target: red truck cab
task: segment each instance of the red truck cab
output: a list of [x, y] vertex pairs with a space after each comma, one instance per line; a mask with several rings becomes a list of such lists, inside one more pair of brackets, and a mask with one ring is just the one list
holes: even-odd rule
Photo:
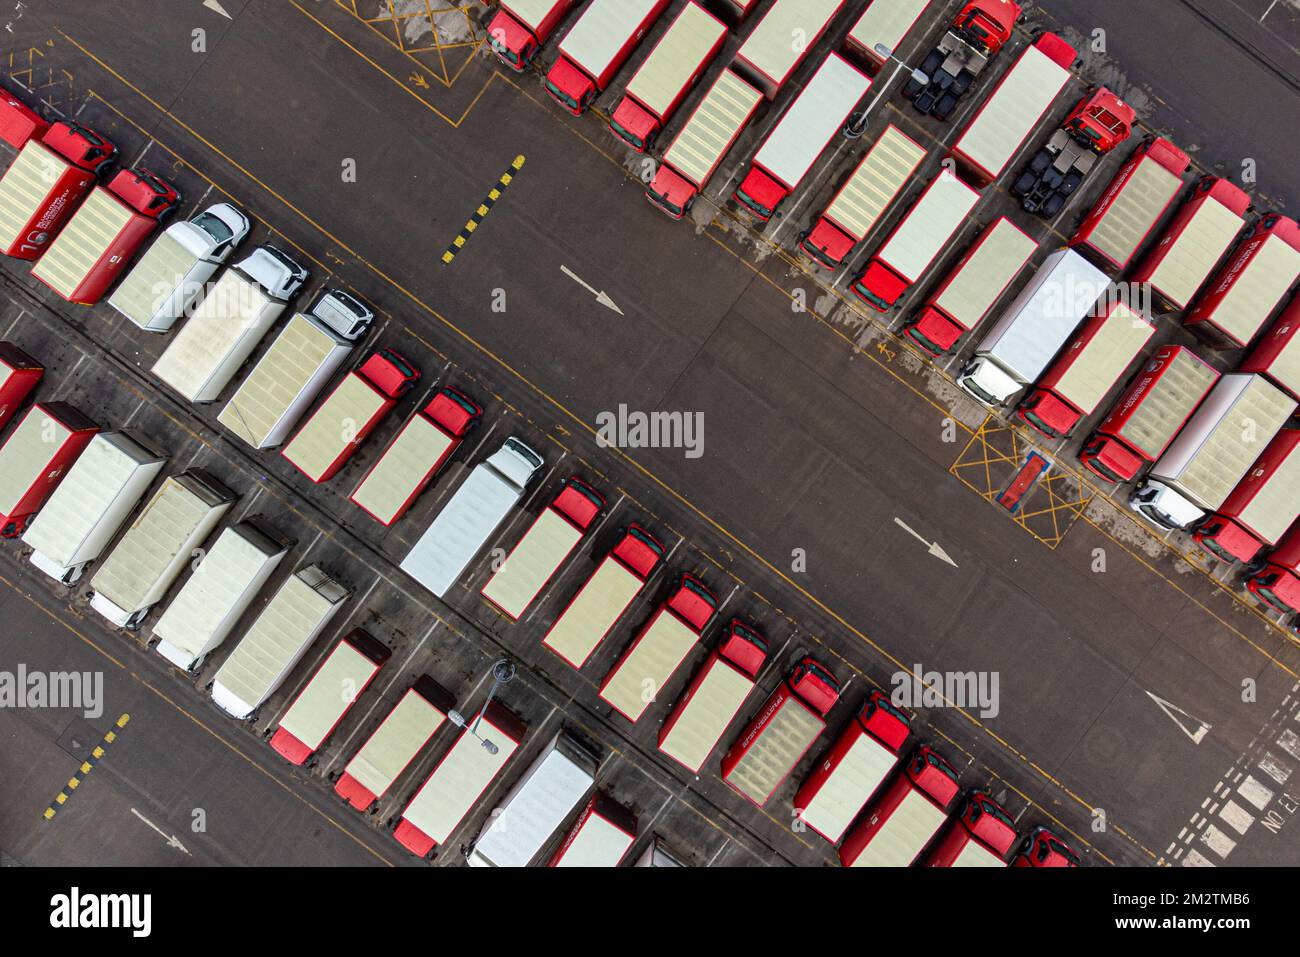
[[1102, 87], [1080, 102], [1062, 124], [1062, 128], [1067, 130], [1076, 137], [1088, 143], [1093, 151], [1100, 155], [1106, 154], [1131, 137], [1132, 126], [1136, 119], [1136, 111], [1107, 88]]
[[456, 439], [462, 439], [481, 421], [482, 409], [460, 391], [450, 387], [444, 387], [428, 404], [422, 412], [441, 430]]
[[565, 481], [561, 491], [550, 505], [578, 530], [586, 531], [605, 506], [605, 498], [589, 485], [576, 477], [572, 477]]
[[1013, 867], [1080, 867], [1080, 858], [1066, 844], [1046, 827], [1040, 826], [1030, 833], [1026, 838], [1012, 863]]
[[489, 25], [488, 34], [492, 50], [504, 64], [517, 73], [523, 72], [559, 24], [575, 6], [578, 0], [526, 0], [522, 3], [501, 0], [498, 11]]
[[395, 400], [406, 394], [419, 379], [420, 373], [399, 354], [391, 350], [383, 349], [373, 354], [361, 365], [359, 372], [384, 395]]
[[548, 72], [546, 79], [546, 89], [558, 103], [575, 116], [581, 116], [600, 92], [593, 79], [562, 55]]
[[103, 137], [86, 126], [70, 121], [53, 123], [40, 140], [43, 144], [80, 169], [98, 174], [119, 155], [117, 147]]
[[717, 647], [717, 654], [752, 679], [756, 679], [768, 653], [766, 641], [754, 630], [739, 618], [734, 618], [726, 627]]
[[0, 139], [17, 149], [21, 149], [30, 139], [38, 139], [46, 134], [51, 124], [7, 91], [0, 88]]
[[0, 341], [0, 431], [20, 408], [25, 400], [35, 388], [43, 376], [44, 366], [10, 341]]
[[950, 822], [946, 830], [926, 855], [925, 867], [950, 867], [960, 863], [994, 863], [975, 849], [982, 849], [1004, 863], [1017, 838], [1014, 823], [1004, 809], [985, 793], [977, 792], [969, 797], [961, 815]]
[[1277, 611], [1287, 613], [1300, 610], [1300, 522], [1296, 522], [1287, 532], [1267, 556], [1263, 567], [1248, 580], [1247, 587], [1251, 593]]
[[853, 290], [860, 299], [877, 311], [883, 313], [889, 310], [912, 284], [877, 259], [872, 259], [862, 274], [854, 283]]
[[665, 211], [675, 220], [682, 220], [693, 204], [699, 193], [698, 188], [664, 163], [660, 165], [656, 175], [646, 194], [654, 204]]
[[734, 193], [734, 198], [749, 210], [756, 217], [765, 222], [770, 220], [775, 210], [790, 194], [790, 189], [759, 166], [755, 165]]
[[818, 662], [810, 656], [802, 659], [795, 668], [787, 681], [792, 691], [818, 714], [824, 718], [838, 700], [840, 692], [839, 682]]
[[950, 29], [961, 33], [967, 42], [981, 50], [990, 58], [996, 55], [1011, 37], [1016, 21], [1022, 13], [1022, 7], [1011, 0], [971, 0], [955, 17]]
[[680, 586], [666, 604], [667, 608], [692, 627], [697, 633], [703, 631], [708, 622], [717, 609], [717, 599], [697, 578], [688, 574], [683, 574], [680, 581]]
[[138, 212], [156, 220], [162, 218], [177, 207], [181, 200], [179, 191], [162, 179], [143, 167], [137, 167], [133, 169], [119, 171], [108, 184], [110, 190], [125, 203]]

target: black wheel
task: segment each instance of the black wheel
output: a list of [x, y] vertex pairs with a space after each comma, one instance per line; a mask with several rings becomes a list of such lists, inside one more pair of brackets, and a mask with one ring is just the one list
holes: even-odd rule
[[931, 77], [938, 71], [944, 60], [944, 55], [940, 50], [936, 49], [930, 52], [925, 59], [920, 67], [920, 71]]
[[1083, 174], [1077, 171], [1070, 171], [1064, 178], [1060, 187], [1060, 191], [1063, 196], [1069, 196], [1076, 190], [1083, 180]]
[[951, 92], [945, 92], [939, 99], [933, 111], [933, 115], [940, 120], [946, 120], [956, 105], [959, 97]]
[[902, 93], [905, 99], [912, 100], [924, 89], [924, 85], [913, 79], [909, 79], [906, 83]]
[[1042, 215], [1047, 218], [1055, 217], [1060, 211], [1064, 204], [1066, 197], [1059, 193], [1055, 193], [1047, 200], [1042, 209]]
[[968, 72], [963, 70], [954, 80], [952, 86], [952, 90], [955, 95], [959, 97], [963, 95], [970, 87], [974, 79], [973, 75]]
[[1012, 186], [1011, 193], [1018, 197], [1025, 197], [1033, 188], [1036, 181], [1035, 175], [1029, 171], [1025, 171], [1016, 180]]
[[923, 114], [929, 114], [935, 102], [935, 94], [930, 87], [928, 88], [913, 100], [913, 107]]
[[1028, 168], [1034, 175], [1040, 175], [1048, 169], [1051, 163], [1051, 155], [1045, 151], [1041, 151], [1034, 156]]

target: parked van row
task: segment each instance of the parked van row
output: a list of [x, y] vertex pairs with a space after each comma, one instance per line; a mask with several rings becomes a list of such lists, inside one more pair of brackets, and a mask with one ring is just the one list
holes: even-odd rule
[[[153, 649], [178, 668], [193, 673], [234, 637], [238, 625], [260, 600], [295, 545], [259, 516], [247, 517], [216, 532], [240, 496], [209, 472], [195, 467], [158, 480], [169, 459], [141, 436], [125, 431], [102, 431], [71, 406], [55, 402], [32, 405], [0, 448], [0, 493], [11, 499], [4, 534], [22, 536], [34, 567], [66, 585], [78, 582], [91, 564], [90, 607], [112, 625], [134, 631], [193, 566], [152, 628]], [[497, 700], [469, 721], [457, 716], [451, 695], [423, 675], [349, 760], [335, 784], [338, 794], [365, 811], [390, 789], [445, 721], [461, 722], [461, 733], [395, 822], [397, 839], [422, 855], [447, 839], [523, 742], [527, 728]], [[636, 816], [594, 787], [597, 758], [590, 746], [563, 732], [555, 736], [513, 787], [470, 848], [470, 864], [523, 867], [549, 847], [548, 866], [615, 866], [626, 856], [637, 836]], [[346, 607], [353, 589], [313, 563], [280, 577], [207, 685], [215, 705], [235, 719], [252, 720]], [[270, 747], [294, 765], [309, 764], [387, 662], [391, 649], [361, 629], [351, 629], [325, 654], [269, 732]], [[502, 607], [522, 611], [603, 507], [603, 499], [582, 481], [571, 478], [484, 590]], [[6, 372], [0, 390], [7, 415], [19, 410], [44, 372], [39, 363], [7, 342], [0, 346]], [[510, 439], [506, 453], [532, 466], [523, 443]], [[499, 486], [505, 468], [495, 455], [485, 465]], [[437, 398], [451, 403], [446, 389]]]

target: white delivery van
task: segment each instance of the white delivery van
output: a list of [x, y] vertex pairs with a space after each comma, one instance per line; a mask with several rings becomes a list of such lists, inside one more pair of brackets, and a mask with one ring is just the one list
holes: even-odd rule
[[527, 486], [544, 464], [540, 456], [517, 438], [511, 437], [486, 461], [477, 466], [439, 513], [399, 566], [439, 599], [447, 593], [508, 514], [523, 497]]
[[191, 671], [197, 671], [206, 656], [224, 641], [288, 552], [290, 545], [272, 530], [253, 520], [246, 520], [224, 530], [160, 618], [153, 630], [157, 652], [177, 667]]
[[327, 289], [309, 310], [293, 315], [217, 417], [223, 426], [256, 450], [281, 446], [321, 390], [343, 364], [373, 321], [374, 311], [354, 297], [339, 290]]
[[1030, 281], [986, 335], [956, 381], [966, 392], [986, 406], [1000, 406], [1027, 385], [1036, 381], [1086, 316], [1092, 314], [1095, 305], [1109, 284], [1107, 275], [1072, 249], [1066, 248], [1049, 255]]
[[234, 718], [249, 718], [271, 695], [347, 601], [351, 590], [332, 579], [318, 566], [312, 565], [300, 570], [284, 582], [217, 672], [211, 686], [214, 702]]
[[80, 580], [89, 564], [100, 557], [147, 491], [166, 463], [166, 457], [155, 451], [136, 435], [124, 431], [96, 434], [23, 536], [23, 541], [34, 550], [29, 559], [40, 571], [65, 584], [73, 584]]
[[310, 274], [280, 250], [265, 243], [246, 258], [224, 272], [155, 363], [152, 373], [189, 403], [213, 402], [248, 358]]
[[599, 760], [584, 745], [562, 730], [547, 745], [489, 818], [468, 852], [467, 858], [471, 866], [504, 867], [526, 867], [538, 856], [555, 833], [585, 800], [593, 787]]
[[107, 302], [139, 328], [152, 332], [166, 332], [182, 317], [204, 292], [206, 284], [250, 231], [250, 222], [241, 211], [228, 203], [217, 203], [191, 220], [173, 224], [164, 231], [128, 273]]
[[200, 469], [191, 469], [179, 475], [166, 479], [91, 579], [91, 607], [115, 625], [131, 630], [136, 629], [152, 607], [164, 596], [196, 549], [206, 539], [238, 497], [223, 484]]

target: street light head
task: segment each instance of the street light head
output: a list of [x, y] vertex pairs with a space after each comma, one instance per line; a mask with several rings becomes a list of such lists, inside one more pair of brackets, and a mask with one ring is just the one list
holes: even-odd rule
[[511, 681], [515, 677], [516, 671], [516, 667], [514, 662], [507, 658], [502, 658], [495, 662], [492, 667], [492, 677], [500, 684], [505, 684]]
[[930, 81], [930, 76], [919, 69], [913, 69], [911, 73], [912, 80], [922, 86], [928, 85]]
[[873, 48], [877, 55], [886, 60], [892, 58], [894, 53], [893, 49], [882, 43], [876, 43]]
[[498, 754], [499, 749], [497, 745], [490, 740], [483, 738], [481, 742], [483, 747], [489, 754], [494, 756]]

